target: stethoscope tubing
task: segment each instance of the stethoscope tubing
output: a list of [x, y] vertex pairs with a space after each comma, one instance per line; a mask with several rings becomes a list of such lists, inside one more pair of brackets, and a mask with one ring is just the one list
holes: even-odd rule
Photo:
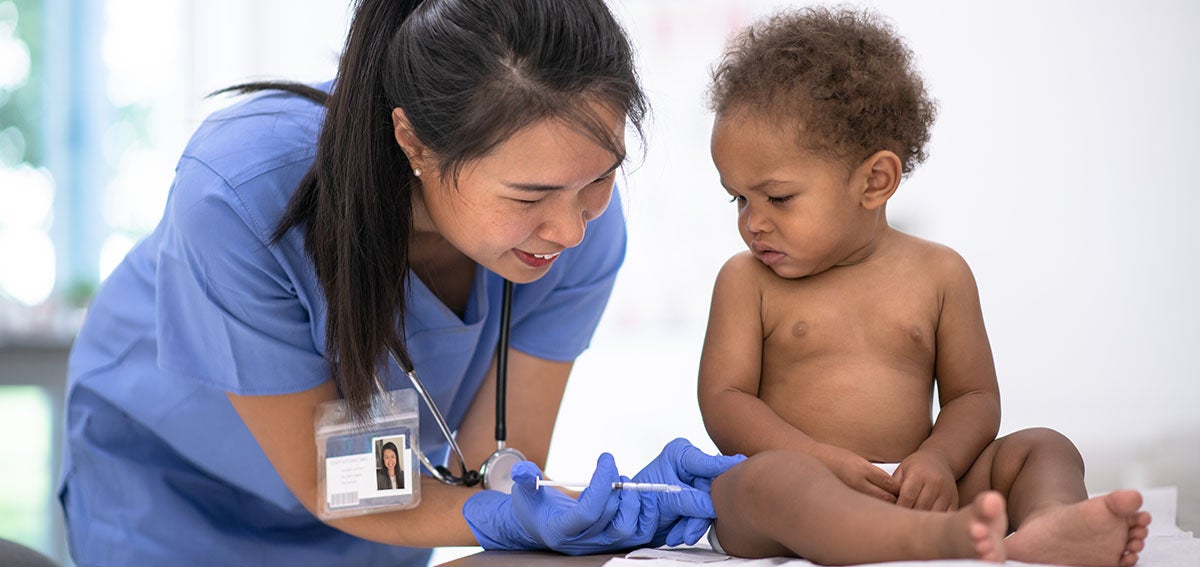
[[447, 422], [421, 380], [414, 370], [408, 368], [402, 364], [395, 352], [389, 349], [389, 355], [393, 361], [409, 379], [415, 389], [433, 415], [435, 421], [454, 452], [463, 468], [463, 477], [456, 478], [446, 473], [450, 472], [443, 467], [434, 465], [426, 456], [422, 450], [417, 446], [416, 452], [419, 459], [426, 468], [438, 480], [448, 484], [465, 484], [467, 473], [465, 465], [466, 460], [448, 426]]
[[[506, 447], [506, 404], [508, 351], [514, 284], [505, 278], [503, 285], [500, 330], [497, 349], [496, 414], [495, 434], [497, 449], [485, 463], [480, 472], [466, 469], [466, 460], [445, 419], [415, 370], [402, 363], [401, 358], [393, 348], [388, 349], [390, 358], [408, 378], [430, 412], [458, 460], [462, 471], [462, 477], [455, 477], [446, 467], [433, 464], [418, 446], [414, 445], [416, 454], [421, 462], [434, 478], [446, 484], [472, 486], [482, 481], [485, 488], [497, 489], [511, 487], [511, 478], [500, 479], [496, 482], [489, 478], [494, 472], [504, 474], [501, 470], [510, 471], [514, 460], [523, 460], [524, 456], [518, 451]], [[377, 385], [382, 389], [382, 383]]]
[[503, 288], [499, 340], [498, 338], [497, 365], [496, 407], [495, 438], [499, 449], [503, 449], [506, 439], [506, 404], [509, 331], [511, 324], [511, 312], [514, 284], [505, 278]]

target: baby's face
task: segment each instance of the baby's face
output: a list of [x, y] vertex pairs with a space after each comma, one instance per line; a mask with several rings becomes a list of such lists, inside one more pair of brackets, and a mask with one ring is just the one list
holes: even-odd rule
[[791, 129], [778, 127], [769, 121], [746, 113], [735, 113], [715, 119], [711, 142], [711, 152], [723, 186], [736, 203], [739, 232], [755, 256], [781, 277], [798, 278], [817, 274], [835, 266], [858, 262], [876, 225], [874, 215], [860, 205], [865, 176], [800, 148]]

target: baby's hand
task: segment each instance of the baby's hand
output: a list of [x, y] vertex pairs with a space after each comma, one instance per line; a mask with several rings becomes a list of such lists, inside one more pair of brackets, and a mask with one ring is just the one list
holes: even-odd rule
[[918, 450], [903, 460], [899, 465], [893, 475], [900, 487], [897, 501], [898, 505], [918, 510], [947, 511], [957, 510], [958, 501], [958, 490], [954, 474], [946, 460], [934, 452]]
[[831, 445], [820, 444], [811, 454], [825, 464], [843, 483], [860, 492], [880, 499], [895, 504], [901, 487], [898, 481], [865, 459], [851, 451]]

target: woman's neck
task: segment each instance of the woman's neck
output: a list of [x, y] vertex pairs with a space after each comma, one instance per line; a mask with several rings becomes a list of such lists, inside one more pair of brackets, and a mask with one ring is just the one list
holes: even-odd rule
[[453, 246], [437, 233], [413, 233], [409, 243], [409, 268], [440, 301], [460, 317], [464, 316], [475, 273], [475, 262]]
[[417, 276], [434, 294], [438, 299], [460, 317], [464, 316], [475, 272], [475, 262], [459, 250], [439, 233], [424, 207], [421, 200], [414, 194], [413, 203], [413, 227], [408, 244], [408, 262], [411, 273]]

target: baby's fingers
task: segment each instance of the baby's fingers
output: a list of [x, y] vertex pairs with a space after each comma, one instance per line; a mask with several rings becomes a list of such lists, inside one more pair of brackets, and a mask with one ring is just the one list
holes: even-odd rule
[[925, 486], [915, 480], [911, 480], [903, 484], [899, 492], [896, 502], [899, 505], [908, 508], [915, 508], [919, 498]]
[[893, 495], [899, 495], [902, 486], [901, 482], [877, 467], [868, 464], [866, 471], [866, 480], [875, 486]]
[[957, 509], [957, 495], [952, 492], [945, 492], [940, 495], [932, 505], [931, 510], [936, 511], [944, 512], [947, 511], [952, 511]]
[[913, 508], [917, 510], [932, 510], [937, 509], [937, 504], [941, 496], [933, 483], [925, 486], [917, 498]]
[[854, 489], [869, 496], [875, 497], [890, 503], [895, 503], [897, 500], [897, 496], [873, 484], [865, 479], [863, 479], [851, 487]]

